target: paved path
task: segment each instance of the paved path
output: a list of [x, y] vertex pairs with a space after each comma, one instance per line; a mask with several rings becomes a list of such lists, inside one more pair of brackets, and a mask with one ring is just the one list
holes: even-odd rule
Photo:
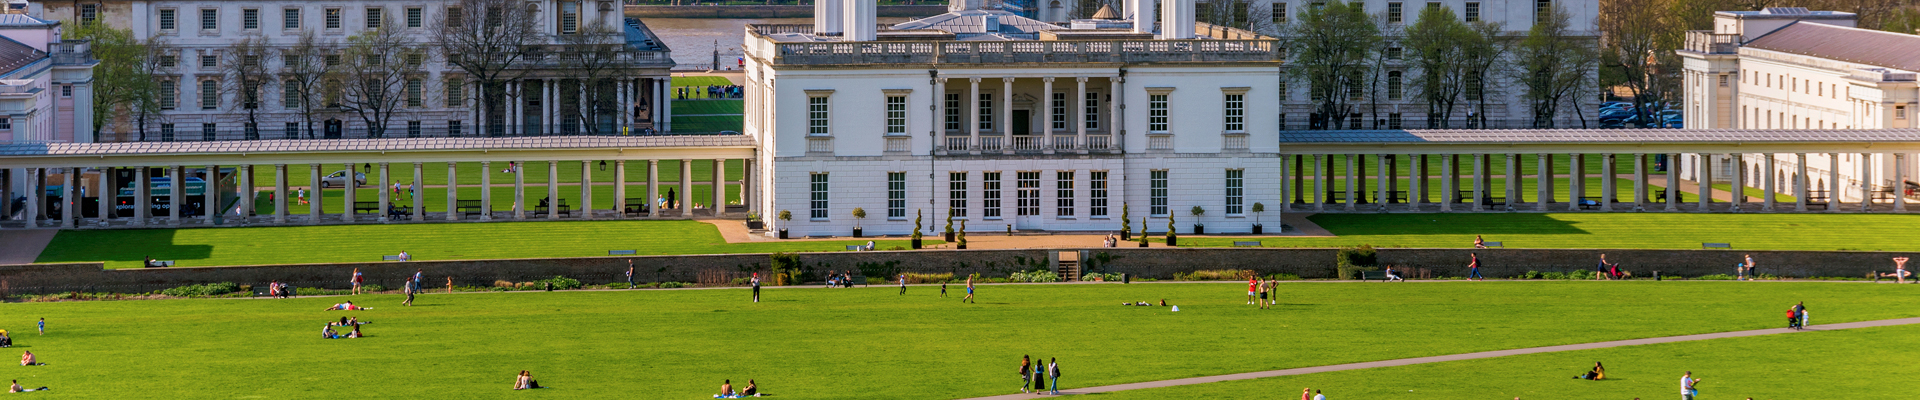
[[0, 265], [19, 264], [29, 264], [34, 262], [58, 231], [54, 229], [9, 229], [0, 231]]
[[[1062, 390], [1061, 394], [1087, 394], [1210, 383], [1228, 381], [1374, 368], [1501, 357], [1532, 354], [1606, 348], [1778, 334], [1798, 332], [1785, 328], [1767, 329], [1626, 340], [1505, 350], [1322, 366], [1145, 382], [1133, 383]], [[1809, 326], [1806, 330], [1815, 331], [1920, 324], [1920, 317]], [[969, 400], [997, 400], [1030, 399], [1049, 397], [1033, 394], [1013, 394], [1004, 396], [983, 397]]]

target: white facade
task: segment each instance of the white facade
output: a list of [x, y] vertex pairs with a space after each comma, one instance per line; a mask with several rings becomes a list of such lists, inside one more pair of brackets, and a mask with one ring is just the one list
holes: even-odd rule
[[0, 72], [0, 141], [74, 142], [79, 143], [93, 142], [92, 71], [98, 61], [92, 59], [85, 41], [63, 41], [61, 23], [43, 20], [20, 14], [0, 14], [0, 41], [0, 63], [12, 68]]
[[[1120, 231], [1124, 205], [1134, 231], [1165, 232], [1169, 215], [1180, 233], [1191, 233], [1195, 222], [1205, 223], [1207, 232], [1248, 232], [1254, 220], [1251, 204], [1261, 201], [1277, 210], [1280, 201], [1277, 120], [1278, 54], [1271, 40], [1222, 40], [1207, 38], [1178, 42], [1194, 48], [1167, 47], [1172, 42], [1131, 34], [1123, 40], [1073, 41], [1071, 28], [1042, 26], [1004, 12], [962, 11], [899, 25], [919, 28], [911, 32], [882, 30], [878, 35], [995, 36], [1001, 40], [840, 42], [829, 36], [793, 32], [806, 27], [761, 25], [747, 27], [747, 133], [762, 144], [754, 185], [767, 192], [752, 197], [774, 225], [796, 236], [848, 235], [858, 225], [868, 234], [911, 234], [916, 214], [922, 217], [923, 234], [939, 235], [951, 208], [956, 231], [1003, 232], [1009, 229], [1064, 231]], [[1045, 61], [993, 60], [980, 48], [1046, 48]], [[983, 16], [994, 18], [1003, 31], [926, 31], [926, 26], [973, 26]], [[1099, 43], [1138, 49], [1123, 56], [1082, 47]], [[864, 56], [815, 50], [848, 45], [863, 47]], [[932, 66], [910, 60], [931, 57], [946, 60]], [[946, 56], [916, 51], [943, 46]], [[1278, 223], [1278, 211], [1266, 214], [1268, 225]], [[863, 221], [852, 217], [855, 207], [868, 213]], [[1112, 57], [1101, 62], [1070, 61], [1096, 57]], [[1199, 218], [1189, 214], [1195, 205], [1205, 210]], [[777, 219], [782, 211], [792, 213], [791, 222]]]
[[[1714, 30], [1688, 32], [1686, 47], [1678, 53], [1684, 58], [1685, 126], [1689, 129], [1773, 129], [1806, 130], [1915, 128], [1911, 113], [1920, 99], [1914, 66], [1861, 56], [1862, 50], [1902, 55], [1901, 46], [1920, 46], [1920, 36], [1855, 28], [1855, 14], [1782, 7], [1760, 11], [1715, 13]], [[1813, 153], [1805, 155], [1808, 181], [1815, 191], [1839, 191], [1842, 201], [1859, 201], [1865, 192], [1903, 190], [1893, 179], [1896, 167], [1911, 175], [1916, 157], [1883, 154]], [[1774, 184], [1793, 183], [1801, 161], [1796, 154], [1744, 154], [1736, 167], [1729, 155], [1718, 155], [1708, 179], [1721, 183], [1737, 177], [1754, 188], [1766, 183], [1768, 156], [1772, 156]], [[1680, 162], [1685, 179], [1698, 179], [1697, 156], [1688, 156]], [[1733, 168], [1744, 168], [1737, 176]]]

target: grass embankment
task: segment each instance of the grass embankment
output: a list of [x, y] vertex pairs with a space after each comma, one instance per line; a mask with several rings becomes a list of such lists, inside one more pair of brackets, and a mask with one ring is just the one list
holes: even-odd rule
[[[1904, 251], [1920, 250], [1920, 230], [1913, 229], [1920, 216], [1883, 214], [1712, 214], [1670, 213], [1493, 213], [1485, 214], [1317, 214], [1308, 218], [1338, 237], [1300, 237], [1258, 238], [1268, 247], [1336, 247], [1369, 244], [1379, 247], [1470, 248], [1475, 235], [1483, 235], [1487, 241], [1503, 242], [1509, 248], [1699, 249], [1702, 242], [1731, 243], [1736, 250], [1837, 250]], [[1247, 238], [1221, 237], [1213, 238], [1181, 237], [1181, 246], [1230, 246], [1232, 241], [1255, 240]]]
[[[1787, 304], [1805, 300], [1824, 323], [1920, 316], [1920, 311], [1885, 305], [1911, 303], [1920, 296], [1902, 286], [1849, 283], [1634, 282], [1285, 283], [1279, 307], [1262, 311], [1246, 304], [1238, 284], [1032, 285], [982, 286], [978, 304], [959, 304], [960, 288], [939, 299], [936, 287], [912, 287], [904, 297], [891, 287], [845, 290], [768, 288], [761, 303], [750, 303], [745, 290], [635, 291], [424, 295], [414, 307], [399, 307], [399, 295], [258, 300], [183, 300], [12, 304], [4, 328], [16, 333], [16, 350], [31, 350], [49, 365], [17, 370], [22, 385], [54, 387], [53, 395], [81, 398], [420, 398], [591, 397], [706, 398], [723, 379], [754, 380], [777, 398], [941, 399], [1012, 393], [1017, 382], [1013, 372], [1021, 355], [1059, 359], [1068, 379], [1064, 388], [1503, 349], [1776, 327]], [[1367, 371], [1300, 378], [1314, 382], [1265, 385], [1220, 395], [1233, 398], [1288, 396], [1304, 384], [1349, 398], [1435, 386], [1457, 388], [1437, 398], [1488, 398], [1505, 389], [1529, 390], [1556, 398], [1669, 394], [1680, 369], [1691, 369], [1708, 381], [1705, 392], [1732, 399], [1748, 378], [1803, 386], [1783, 398], [1850, 398], [1899, 396], [1902, 379], [1887, 379], [1912, 353], [1883, 348], [1912, 342], [1913, 336], [1865, 336], [1856, 341], [1799, 346], [1836, 333], [1790, 334], [1748, 346], [1679, 345], [1637, 356], [1548, 355], [1479, 361], [1471, 366], [1388, 374]], [[315, 327], [346, 314], [371, 322], [362, 339], [321, 340]], [[1607, 362], [1616, 381], [1582, 382], [1567, 379], [1597, 360]], [[525, 368], [553, 390], [508, 391], [513, 374]], [[1178, 313], [1159, 307], [1121, 307], [1118, 302], [1161, 300], [1182, 306]], [[326, 305], [350, 299], [374, 311], [319, 311]], [[23, 334], [39, 316], [48, 320], [47, 336]], [[1594, 396], [1568, 388], [1609, 388]]]

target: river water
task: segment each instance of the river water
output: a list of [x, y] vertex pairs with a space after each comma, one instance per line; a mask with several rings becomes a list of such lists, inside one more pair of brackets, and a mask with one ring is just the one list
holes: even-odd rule
[[[745, 37], [745, 26], [752, 24], [813, 24], [812, 18], [725, 19], [697, 18], [641, 18], [642, 22], [660, 38], [673, 53], [673, 58], [683, 69], [692, 66], [703, 66], [713, 63], [717, 49], [722, 66], [732, 66], [735, 59], [741, 55], [741, 44]], [[893, 23], [904, 22], [909, 18], [879, 18], [878, 23]]]

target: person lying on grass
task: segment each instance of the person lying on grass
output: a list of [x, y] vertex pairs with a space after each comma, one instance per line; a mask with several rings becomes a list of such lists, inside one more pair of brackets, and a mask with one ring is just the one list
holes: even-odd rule
[[17, 379], [12, 381], [10, 388], [8, 391], [10, 393], [16, 393], [38, 391], [43, 391], [50, 389], [47, 387], [41, 387], [34, 389], [28, 389], [24, 388], [18, 383]]
[[357, 310], [370, 310], [370, 308], [355, 305], [350, 301], [347, 302], [333, 305], [325, 309], [329, 311], [336, 310], [348, 310], [352, 311]]

